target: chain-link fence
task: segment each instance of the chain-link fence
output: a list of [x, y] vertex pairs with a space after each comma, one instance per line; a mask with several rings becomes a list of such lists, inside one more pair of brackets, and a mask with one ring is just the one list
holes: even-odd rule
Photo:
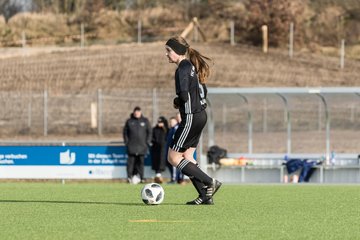
[[47, 91], [41, 92], [34, 92], [25, 94], [17, 92], [0, 92], [0, 102], [2, 107], [0, 109], [0, 133], [3, 138], [11, 138], [25, 136], [35, 137], [42, 136], [58, 136], [99, 135], [103, 136], [115, 134], [121, 136], [123, 125], [130, 115], [135, 106], [141, 106], [144, 115], [154, 124], [159, 115], [163, 115], [167, 117], [175, 115], [176, 111], [172, 107], [172, 101], [174, 94], [173, 90], [167, 89], [131, 89], [112, 91], [103, 91], [99, 89], [98, 91], [86, 94], [82, 93], [53, 94]]
[[[224, 147], [230, 152], [275, 153], [325, 153], [327, 148], [340, 153], [357, 153], [360, 148], [360, 96], [356, 94], [325, 94], [327, 110], [321, 98], [315, 94], [294, 94], [281, 96], [277, 94], [253, 94], [249, 95], [229, 94], [219, 94], [213, 95], [209, 92], [210, 105], [208, 109], [214, 124], [214, 134], [210, 136], [207, 127], [204, 132], [205, 151], [211, 137], [214, 143]], [[23, 137], [38, 138], [76, 137], [80, 139], [86, 139], [94, 137], [110, 138], [114, 136], [121, 141], [123, 126], [135, 106], [140, 106], [144, 114], [154, 126], [158, 117], [162, 115], [168, 118], [175, 115], [177, 110], [173, 109], [172, 102], [175, 93], [173, 89], [139, 89], [132, 89], [108, 91], [100, 90], [90, 93], [82, 93], [70, 92], [66, 94], [59, 93], [55, 94], [46, 91], [29, 93], [9, 92], [0, 92], [0, 133], [2, 139], [19, 139]], [[329, 143], [327, 140], [329, 131]]]
[[281, 87], [277, 94], [276, 89], [270, 89], [269, 93], [260, 92], [255, 94], [256, 89], [252, 89], [253, 92], [246, 94], [244, 89], [238, 93], [233, 93], [209, 94], [211, 114], [214, 128], [204, 134], [205, 146], [215, 144], [222, 146], [230, 152], [237, 153], [324, 153], [331, 151], [342, 153], [357, 153], [360, 149], [360, 98], [355, 89], [353, 93], [344, 93], [308, 94], [306, 89], [294, 89], [304, 93], [289, 93], [281, 94]]

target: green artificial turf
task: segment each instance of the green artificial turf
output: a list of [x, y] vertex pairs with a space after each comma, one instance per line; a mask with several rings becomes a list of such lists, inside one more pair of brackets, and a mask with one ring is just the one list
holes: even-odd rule
[[160, 206], [149, 206], [142, 203], [140, 196], [140, 191], [143, 185], [130, 185], [122, 183], [21, 183], [0, 183], [0, 239], [142, 239], [218, 239], [360, 239], [360, 186], [354, 185], [224, 185], [215, 196], [215, 206], [188, 206], [183, 203], [196, 197], [195, 191], [191, 185], [184, 186], [163, 184], [165, 191], [165, 200]]

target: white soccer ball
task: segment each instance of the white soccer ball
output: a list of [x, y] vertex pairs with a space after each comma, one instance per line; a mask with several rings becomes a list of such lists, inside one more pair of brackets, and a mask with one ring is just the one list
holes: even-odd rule
[[160, 185], [156, 183], [149, 183], [144, 186], [141, 191], [141, 196], [144, 203], [150, 205], [157, 205], [163, 202], [165, 193], [161, 185]]

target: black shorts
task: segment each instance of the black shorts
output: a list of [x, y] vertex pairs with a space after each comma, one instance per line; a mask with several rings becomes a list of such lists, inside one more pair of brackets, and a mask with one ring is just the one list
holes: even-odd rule
[[191, 114], [181, 114], [182, 120], [178, 128], [175, 133], [173, 141], [170, 145], [170, 148], [178, 152], [184, 152], [191, 147], [196, 148], [199, 142], [202, 131], [206, 124], [207, 120], [207, 115], [205, 110], [201, 111], [202, 112]]

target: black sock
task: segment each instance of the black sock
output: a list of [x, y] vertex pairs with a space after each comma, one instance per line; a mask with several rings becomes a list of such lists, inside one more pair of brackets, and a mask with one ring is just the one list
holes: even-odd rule
[[[190, 179], [193, 185], [197, 191], [200, 197], [206, 197], [206, 185], [195, 178], [193, 177], [190, 178]], [[197, 164], [196, 165], [199, 169], [199, 165]]]
[[185, 159], [182, 159], [178, 165], [177, 168], [184, 174], [190, 177], [193, 177], [202, 183], [208, 185], [212, 184], [212, 178], [210, 177], [199, 168], [198, 169], [197, 165]]
[[199, 194], [200, 197], [206, 197], [206, 185], [195, 178], [193, 177], [190, 178], [190, 179], [193, 185]]

